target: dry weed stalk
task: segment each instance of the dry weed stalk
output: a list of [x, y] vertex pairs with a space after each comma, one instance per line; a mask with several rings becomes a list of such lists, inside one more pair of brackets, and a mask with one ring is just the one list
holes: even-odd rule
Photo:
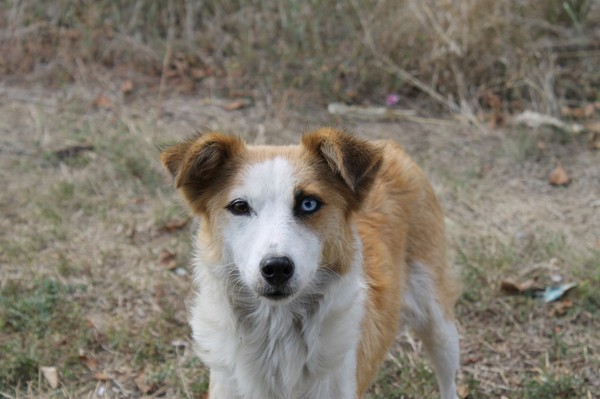
[[[476, 123], [474, 115], [487, 108], [486, 95], [491, 92], [501, 100], [501, 110], [511, 112], [529, 108], [554, 115], [565, 102], [591, 102], [597, 100], [600, 77], [594, 67], [600, 60], [600, 32], [592, 22], [600, 18], [600, 3], [587, 0], [511, 0], [419, 1], [415, 0], [315, 1], [264, 0], [259, 2], [170, 0], [164, 7], [155, 2], [136, 0], [119, 9], [109, 1], [75, 3], [68, 1], [41, 0], [37, 2], [13, 2], [11, 8], [0, 12], [0, 50], [4, 56], [0, 60], [0, 71], [10, 76], [37, 73], [41, 79], [56, 81], [55, 74], [66, 72], [71, 80], [79, 78], [69, 70], [78, 68], [75, 60], [112, 66], [129, 66], [160, 77], [159, 98], [174, 79], [165, 79], [165, 70], [174, 67], [174, 55], [183, 54], [194, 58], [192, 67], [176, 73], [192, 75], [192, 69], [208, 68], [212, 74], [225, 77], [223, 90], [238, 91], [253, 88], [265, 88], [280, 95], [289, 89], [309, 91], [326, 102], [343, 101], [348, 103], [379, 102], [389, 93], [397, 93], [416, 106], [424, 103], [429, 112], [443, 110], [458, 113], [468, 122]], [[39, 73], [53, 64], [55, 72]], [[202, 78], [183, 76], [195, 82]]]
[[159, 88], [158, 93], [158, 99], [156, 107], [156, 111], [157, 119], [160, 114], [162, 106], [165, 87], [167, 74], [167, 70], [171, 59], [172, 53], [173, 43], [175, 32], [175, 16], [174, 11], [173, 0], [169, 0], [168, 4], [169, 14], [169, 20], [167, 36], [166, 47], [162, 63], [161, 75]]

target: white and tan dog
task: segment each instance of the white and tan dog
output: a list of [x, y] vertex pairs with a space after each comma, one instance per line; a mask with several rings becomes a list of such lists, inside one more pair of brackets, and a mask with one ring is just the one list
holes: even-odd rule
[[210, 399], [340, 399], [364, 397], [402, 323], [410, 326], [422, 340], [433, 365], [443, 399], [455, 398], [455, 378], [459, 363], [459, 339], [452, 309], [459, 293], [459, 283], [447, 265], [442, 211], [424, 174], [394, 141], [366, 141], [328, 127], [303, 136], [300, 146], [251, 146], [236, 138], [217, 133], [206, 133], [162, 151], [161, 158], [200, 223], [196, 245], [195, 274], [198, 290], [191, 312], [191, 325], [197, 353], [210, 370]]

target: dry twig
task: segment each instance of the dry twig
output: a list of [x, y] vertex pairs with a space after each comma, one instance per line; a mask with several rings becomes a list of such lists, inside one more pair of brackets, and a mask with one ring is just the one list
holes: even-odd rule
[[163, 100], [166, 81], [167, 72], [169, 65], [172, 53], [173, 42], [174, 38], [175, 24], [175, 12], [173, 2], [172, 0], [169, 0], [168, 4], [169, 14], [169, 23], [167, 35], [167, 40], [165, 53], [163, 59], [161, 76], [159, 88], [157, 108], [157, 117], [160, 116]]

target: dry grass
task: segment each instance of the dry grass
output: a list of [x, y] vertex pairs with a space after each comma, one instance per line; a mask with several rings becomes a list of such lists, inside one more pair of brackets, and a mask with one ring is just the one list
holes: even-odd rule
[[600, 20], [600, 4], [591, 0], [567, 0], [529, 1], [515, 0], [421, 1], [417, 0], [311, 1], [270, 0], [261, 2], [172, 0], [164, 4], [142, 0], [86, 2], [45, 0], [8, 2], [0, 13], [3, 28], [0, 38], [0, 72], [24, 79], [56, 84], [95, 79], [81, 67], [92, 62], [116, 69], [117, 75], [135, 69], [155, 79], [166, 76], [169, 87], [189, 92], [207, 90], [206, 77], [219, 76], [219, 89], [231, 93], [254, 89], [281, 94], [300, 89], [317, 100], [357, 102], [382, 102], [387, 93], [398, 93], [413, 106], [424, 110], [467, 111], [472, 114], [498, 105], [489, 100], [498, 97], [504, 111], [518, 111], [525, 107], [557, 115], [560, 106], [599, 100], [600, 31], [595, 21]]
[[[107, 109], [93, 105], [98, 91], [77, 85], [61, 91], [25, 90], [2, 85], [0, 109], [1, 222], [0, 229], [0, 349], [0, 392], [6, 397], [142, 397], [201, 397], [207, 388], [207, 372], [191, 353], [185, 303], [191, 291], [188, 261], [192, 223], [170, 232], [163, 227], [186, 216], [159, 164], [156, 146], [185, 136], [202, 126], [236, 132], [250, 141], [278, 143], [296, 141], [304, 126], [331, 121], [321, 112], [288, 112], [282, 121], [279, 108], [259, 102], [243, 111], [224, 111], [219, 100], [165, 96], [160, 117], [153, 116], [157, 100], [117, 100]], [[600, 219], [597, 212], [599, 164], [598, 153], [586, 149], [584, 137], [557, 138], [551, 131], [495, 132], [483, 137], [459, 126], [441, 129], [415, 124], [354, 124], [350, 127], [368, 137], [392, 137], [402, 142], [428, 170], [446, 209], [452, 261], [462, 268], [466, 291], [458, 306], [462, 337], [461, 390], [471, 398], [504, 396], [514, 398], [594, 397], [600, 389], [597, 373], [600, 357], [597, 287], [600, 283], [599, 245]], [[422, 357], [419, 343], [402, 334], [370, 394], [370, 398], [433, 397], [436, 387], [428, 364]], [[566, 301], [548, 305], [527, 296], [507, 296], [498, 291], [499, 282], [505, 278], [534, 279], [543, 286], [558, 278], [580, 284]], [[559, 157], [574, 180], [569, 187], [551, 187], [545, 179]], [[40, 374], [41, 366], [58, 367], [60, 386], [52, 390]], [[160, 257], [165, 249], [175, 254], [175, 268]], [[543, 151], [528, 142], [544, 141]]]

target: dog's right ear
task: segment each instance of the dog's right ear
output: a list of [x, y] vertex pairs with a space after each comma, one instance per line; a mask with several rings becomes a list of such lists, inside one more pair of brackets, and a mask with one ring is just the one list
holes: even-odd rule
[[174, 178], [176, 187], [181, 190], [182, 194], [194, 211], [202, 210], [207, 198], [213, 193], [221, 190], [235, 170], [236, 161], [245, 150], [245, 143], [240, 139], [218, 133], [206, 133], [167, 148], [162, 151], [160, 157], [163, 164], [169, 171]]

